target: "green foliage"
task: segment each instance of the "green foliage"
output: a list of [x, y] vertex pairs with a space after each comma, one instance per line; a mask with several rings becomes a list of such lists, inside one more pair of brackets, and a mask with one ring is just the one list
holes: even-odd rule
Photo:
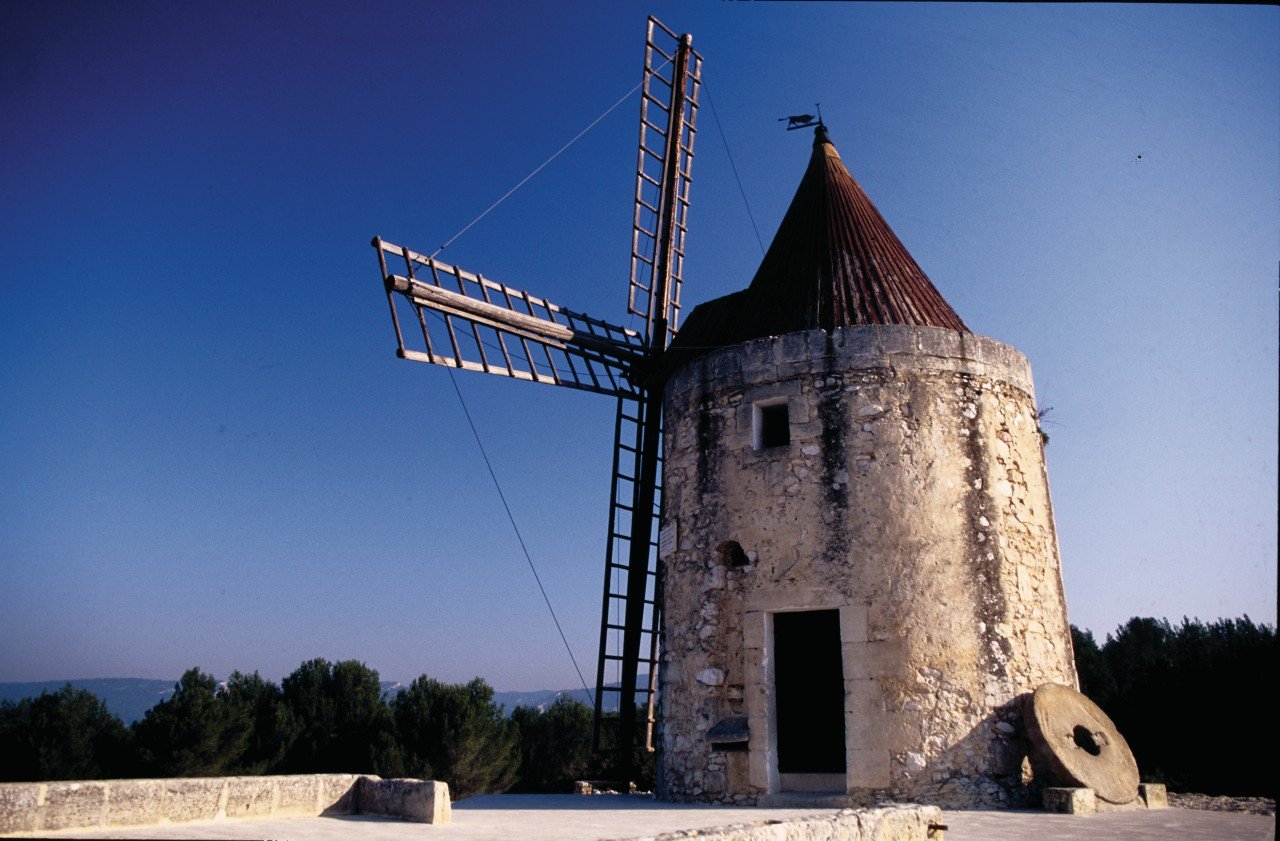
[[274, 683], [261, 678], [257, 672], [247, 676], [235, 670], [227, 682], [225, 690], [219, 693], [219, 698], [229, 709], [227, 725], [245, 734], [242, 751], [233, 763], [235, 774], [251, 775], [276, 772], [283, 769], [284, 756], [294, 741], [300, 728], [297, 720], [284, 703], [280, 688]]
[[21, 781], [94, 779], [124, 776], [131, 772], [129, 732], [119, 718], [111, 714], [100, 699], [88, 691], [75, 689], [68, 684], [55, 693], [42, 693], [37, 699], [26, 698], [16, 703], [0, 701], [0, 781]]
[[529, 707], [517, 707], [511, 717], [519, 732], [521, 763], [515, 791], [564, 793], [571, 790], [573, 781], [583, 779], [611, 781], [617, 783], [634, 782], [641, 791], [653, 790], [656, 771], [656, 754], [643, 749], [646, 708], [642, 705], [636, 708], [637, 733], [630, 756], [631, 768], [624, 769], [617, 743], [618, 715], [610, 712], [602, 718], [600, 750], [592, 751], [593, 710], [589, 706], [567, 697], [560, 697], [544, 712]]
[[381, 692], [378, 673], [358, 661], [350, 660], [331, 664], [322, 658], [305, 662], [283, 680], [282, 687], [283, 700], [288, 714], [284, 728], [295, 735], [284, 758], [284, 767], [292, 773], [369, 773], [392, 777], [403, 774], [403, 765], [389, 708]]
[[1277, 726], [1274, 715], [1267, 712], [1276, 662], [1276, 629], [1254, 623], [1248, 616], [1205, 623], [1184, 618], [1179, 627], [1155, 618], [1132, 618], [1098, 647], [1089, 633], [1072, 629], [1082, 690], [1107, 712], [1134, 752], [1144, 779], [1166, 783], [1173, 790], [1214, 794], [1275, 796], [1270, 758], [1276, 749]]
[[1111, 698], [1115, 691], [1115, 684], [1103, 654], [1090, 630], [1082, 631], [1072, 624], [1070, 629], [1081, 692], [1097, 702], [1099, 698]]
[[234, 771], [236, 760], [244, 750], [248, 734], [234, 725], [229, 706], [217, 697], [217, 681], [197, 668], [190, 668], [175, 686], [174, 694], [151, 709], [134, 727], [135, 744], [144, 773], [156, 776], [216, 776]]
[[653, 791], [656, 779], [656, 753], [645, 750], [645, 722], [648, 715], [646, 705], [637, 705], [635, 714], [636, 730], [630, 755], [631, 766], [628, 770], [621, 765], [622, 755], [618, 745], [618, 713], [607, 714], [602, 719], [600, 744], [596, 761], [599, 765], [598, 770], [592, 777], [606, 780], [634, 782], [640, 791]]
[[453, 797], [460, 798], [480, 793], [505, 791], [514, 783], [519, 764], [516, 728], [493, 702], [493, 689], [479, 677], [464, 685], [448, 685], [422, 675], [394, 699], [392, 704], [397, 732], [410, 776], [441, 780], [448, 783]]
[[512, 714], [512, 721], [518, 731], [520, 758], [517, 791], [542, 792], [570, 792], [575, 780], [593, 778], [596, 758], [591, 749], [593, 710], [584, 703], [562, 695], [544, 713], [533, 707], [517, 707]]

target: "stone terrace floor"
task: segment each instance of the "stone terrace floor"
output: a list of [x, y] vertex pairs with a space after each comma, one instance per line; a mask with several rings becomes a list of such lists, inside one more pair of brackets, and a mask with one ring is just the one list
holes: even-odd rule
[[[485, 795], [454, 803], [451, 825], [433, 826], [365, 816], [354, 816], [255, 820], [224, 820], [134, 829], [86, 830], [46, 833], [46, 837], [176, 839], [272, 839], [383, 841], [406, 839], [439, 839], [443, 841], [577, 841], [642, 838], [663, 833], [825, 813], [835, 810], [812, 809], [752, 809], [660, 803], [647, 798], [610, 795]], [[1266, 816], [1172, 808], [1078, 816], [1028, 811], [945, 811], [946, 841], [1166, 841], [1275, 841], [1275, 818]]]

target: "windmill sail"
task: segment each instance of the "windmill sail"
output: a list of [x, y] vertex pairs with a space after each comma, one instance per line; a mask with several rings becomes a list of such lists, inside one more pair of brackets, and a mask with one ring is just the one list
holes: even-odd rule
[[[631, 767], [631, 748], [636, 745], [636, 699], [641, 694], [646, 702], [644, 749], [653, 750], [662, 603], [662, 585], [655, 526], [661, 510], [662, 390], [653, 387], [634, 408], [620, 405], [615, 434], [615, 452], [601, 629], [593, 739], [599, 747], [606, 694], [617, 693], [617, 744], [628, 772]], [[628, 310], [645, 318], [650, 359], [661, 355], [678, 323], [701, 65], [701, 59], [691, 48], [691, 35], [677, 36], [651, 16], [646, 38]], [[616, 668], [616, 681], [608, 680], [611, 665]], [[647, 686], [641, 686], [642, 668], [647, 672]]]
[[[402, 358], [531, 381], [586, 390], [633, 400], [641, 399], [641, 392], [628, 379], [629, 366], [643, 358], [647, 348], [637, 332], [556, 305], [538, 297], [376, 238], [373, 242], [378, 254], [398, 342], [397, 355]], [[406, 341], [397, 306], [411, 308], [423, 342], [415, 348]], [[398, 262], [404, 266], [403, 276], [390, 270]]]
[[[650, 371], [678, 326], [701, 65], [689, 35], [678, 35], [649, 17], [646, 41], [627, 310], [645, 321], [641, 333], [554, 304], [541, 298], [375, 237], [374, 241], [401, 358], [610, 395], [618, 399], [593, 737], [599, 747], [607, 694], [617, 702], [617, 740], [624, 773], [629, 774], [637, 741], [637, 695], [648, 701], [643, 745], [652, 751], [662, 598], [656, 529], [661, 507], [662, 390], [642, 385], [641, 369]], [[401, 313], [406, 306], [413, 315], [408, 332], [402, 327]]]
[[[658, 479], [647, 494], [643, 484], [647, 454], [645, 414], [650, 408], [650, 403], [619, 400], [615, 418], [615, 443], [611, 474], [611, 483], [595, 699], [593, 738], [598, 748], [607, 710], [619, 710], [618, 724], [622, 721], [621, 710], [629, 703], [633, 710], [639, 695], [646, 705], [646, 732], [643, 746], [652, 749], [661, 608], [661, 585], [657, 561], [657, 540], [651, 525], [659, 516], [662, 483]], [[634, 729], [630, 737], [619, 731], [616, 741], [620, 750], [634, 744]], [[645, 563], [633, 565], [632, 558], [642, 554]], [[628, 641], [632, 647], [631, 655], [626, 654]]]
[[[646, 319], [646, 336], [653, 340], [653, 321], [660, 310], [669, 308], [667, 331], [672, 336], [678, 327], [696, 124], [701, 81], [702, 58], [684, 44], [682, 38], [650, 16], [646, 36], [632, 238], [628, 312]], [[670, 273], [666, 305], [654, 298], [662, 295], [663, 280], [658, 275], [662, 258], [660, 242], [670, 244]], [[665, 203], [673, 203], [670, 230], [662, 231]], [[675, 86], [683, 84], [683, 96], [676, 97]], [[679, 99], [679, 113], [674, 113]]]

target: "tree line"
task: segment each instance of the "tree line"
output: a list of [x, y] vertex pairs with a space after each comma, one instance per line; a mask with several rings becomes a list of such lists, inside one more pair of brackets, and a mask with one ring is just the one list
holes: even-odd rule
[[[235, 671], [224, 685], [195, 667], [183, 675], [173, 694], [128, 728], [92, 693], [70, 687], [18, 702], [0, 701], [0, 781], [342, 772], [448, 781], [455, 799], [487, 791], [564, 792], [577, 779], [619, 779], [615, 748], [606, 738], [601, 752], [591, 750], [592, 710], [585, 704], [563, 696], [546, 710], [518, 706], [509, 718], [493, 701], [493, 689], [480, 678], [457, 686], [422, 676], [393, 698], [381, 692], [378, 673], [358, 661], [308, 660], [279, 684]], [[1090, 631], [1071, 628], [1082, 691], [1106, 711], [1130, 744], [1145, 780], [1166, 783], [1171, 790], [1218, 794], [1275, 796], [1272, 767], [1277, 727], [1270, 699], [1276, 664], [1276, 629], [1245, 618], [1207, 622], [1185, 619], [1177, 627], [1165, 620], [1134, 617], [1099, 643]], [[654, 755], [642, 752], [638, 785], [653, 785]]]
[[[446, 684], [423, 675], [393, 698], [381, 691], [378, 672], [357, 661], [306, 661], [279, 684], [236, 671], [223, 685], [196, 667], [185, 672], [171, 697], [150, 708], [142, 719], [128, 727], [94, 694], [65, 685], [61, 690], [16, 702], [0, 701], [0, 781], [321, 773], [362, 773], [447, 781], [454, 799], [479, 793], [509, 791], [569, 791], [575, 779], [615, 779], [617, 751], [609, 739], [612, 728], [602, 728], [602, 751], [591, 750], [592, 708], [563, 695], [546, 710], [518, 706], [510, 718], [493, 702], [494, 690], [479, 677], [466, 684]], [[653, 760], [642, 753], [640, 784], [652, 784]]]
[[1208, 623], [1184, 618], [1180, 625], [1152, 618], [1132, 618], [1099, 644], [1090, 632], [1071, 627], [1081, 690], [1109, 715], [1132, 749], [1144, 780], [1165, 783], [1171, 790], [1223, 795], [1276, 797], [1275, 757], [1277, 728], [1272, 685], [1276, 675], [1276, 628], [1255, 623], [1246, 616], [1240, 619], [1222, 619]]

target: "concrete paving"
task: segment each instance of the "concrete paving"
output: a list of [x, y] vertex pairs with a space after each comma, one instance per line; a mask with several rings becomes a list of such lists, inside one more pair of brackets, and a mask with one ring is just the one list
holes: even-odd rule
[[[607, 795], [485, 795], [454, 803], [452, 823], [446, 826], [417, 824], [370, 816], [347, 816], [260, 820], [222, 820], [142, 828], [44, 833], [48, 837], [169, 839], [297, 839], [301, 841], [398, 841], [410, 839], [437, 841], [498, 841], [515, 838], [524, 841], [599, 841], [650, 836], [666, 832], [831, 813], [831, 809], [745, 809], [686, 804], [658, 803], [648, 798]], [[1169, 841], [1275, 841], [1275, 822], [1273, 817], [1176, 809], [1073, 816], [1031, 811], [945, 811], [946, 841]]]
[[944, 811], [944, 822], [948, 827], [944, 841], [1112, 841], [1275, 841], [1275, 817], [1267, 816], [1170, 808], [1155, 810], [1140, 810], [1089, 815], [1052, 814], [1039, 811], [992, 810]]

